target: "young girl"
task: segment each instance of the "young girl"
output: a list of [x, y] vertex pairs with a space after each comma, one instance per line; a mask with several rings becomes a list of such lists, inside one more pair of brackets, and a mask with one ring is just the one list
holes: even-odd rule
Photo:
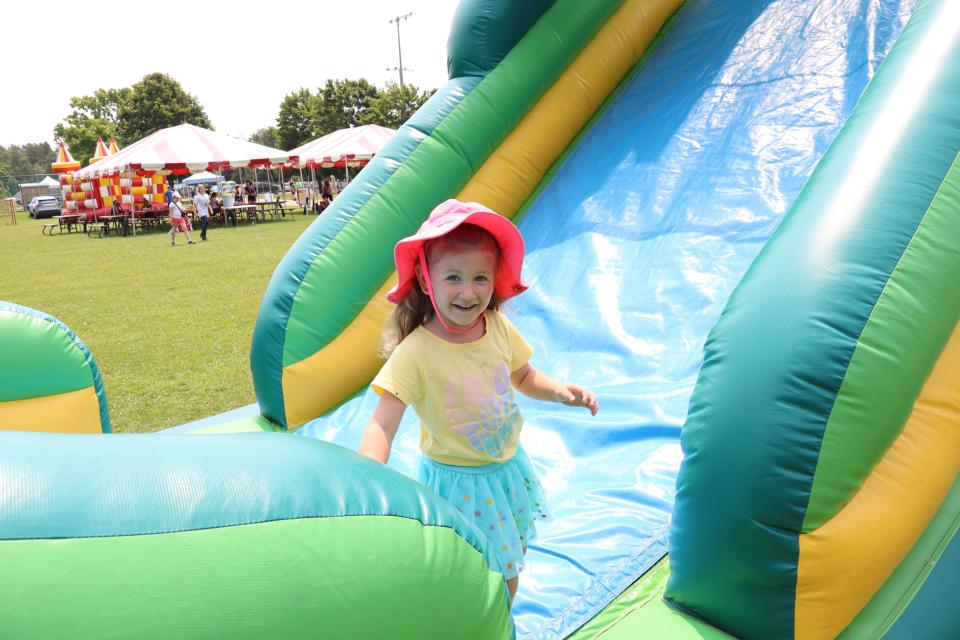
[[412, 404], [421, 421], [420, 442], [422, 453], [415, 477], [452, 503], [487, 535], [501, 560], [512, 602], [528, 544], [536, 537], [536, 522], [549, 518], [543, 492], [529, 459], [518, 442], [522, 421], [513, 389], [533, 398], [588, 408], [595, 416], [598, 406], [595, 394], [578, 385], [560, 382], [529, 365], [532, 348], [499, 310], [501, 303], [527, 289], [520, 278], [524, 249], [522, 235], [510, 221], [477, 203], [448, 200], [437, 207], [416, 234], [398, 242], [394, 250], [399, 282], [386, 297], [397, 305], [393, 318], [395, 326], [384, 347], [391, 355], [371, 385], [381, 398], [361, 439], [360, 453], [386, 464], [396, 432], [407, 405]]
[[176, 245], [176, 235], [178, 230], [183, 232], [189, 244], [196, 244], [190, 237], [188, 224], [186, 214], [180, 205], [181, 195], [175, 192], [172, 197], [169, 207], [169, 213], [171, 228], [170, 232], [171, 238], [171, 245]]

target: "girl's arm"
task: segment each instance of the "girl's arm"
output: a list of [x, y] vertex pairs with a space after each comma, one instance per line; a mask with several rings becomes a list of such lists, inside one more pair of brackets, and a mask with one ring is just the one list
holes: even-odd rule
[[510, 374], [511, 383], [517, 390], [529, 397], [536, 399], [559, 402], [571, 406], [583, 406], [589, 409], [592, 415], [596, 415], [598, 408], [598, 402], [595, 394], [589, 390], [579, 385], [560, 382], [545, 373], [527, 364]]
[[362, 436], [359, 449], [360, 454], [386, 464], [390, 455], [392, 443], [395, 436], [406, 407], [401, 400], [391, 393], [384, 391]]

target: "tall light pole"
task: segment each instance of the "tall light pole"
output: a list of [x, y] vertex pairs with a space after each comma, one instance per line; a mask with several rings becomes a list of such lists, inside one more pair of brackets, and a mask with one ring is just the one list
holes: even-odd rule
[[404, 69], [402, 61], [402, 53], [400, 35], [400, 21], [409, 19], [413, 12], [408, 13], [403, 15], [399, 15], [389, 20], [388, 23], [395, 23], [397, 27], [398, 55], [399, 61], [399, 66], [396, 68], [399, 72], [400, 88], [404, 89], [403, 73]]

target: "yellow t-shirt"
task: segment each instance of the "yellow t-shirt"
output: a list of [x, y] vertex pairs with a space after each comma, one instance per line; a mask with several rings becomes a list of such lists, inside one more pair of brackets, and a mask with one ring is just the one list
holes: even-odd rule
[[412, 404], [421, 422], [420, 447], [424, 454], [441, 463], [454, 465], [473, 466], [510, 460], [515, 453], [522, 425], [522, 418], [510, 380], [510, 373], [519, 369], [528, 362], [533, 350], [512, 323], [499, 312], [487, 311], [485, 335], [473, 342], [462, 344], [448, 342], [421, 326], [404, 339], [395, 349], [372, 383], [372, 387], [378, 395], [387, 390], [407, 405]]

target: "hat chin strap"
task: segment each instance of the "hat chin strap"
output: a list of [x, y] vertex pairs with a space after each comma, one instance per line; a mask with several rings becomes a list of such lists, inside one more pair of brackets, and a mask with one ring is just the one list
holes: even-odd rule
[[452, 327], [446, 323], [437, 305], [431, 283], [424, 253], [422, 247], [418, 252], [418, 256], [429, 299], [434, 310], [437, 318], [446, 331], [456, 334], [465, 334], [471, 331], [479, 325], [484, 320], [484, 313], [480, 314], [475, 322], [469, 327], [465, 329], [460, 329]]

